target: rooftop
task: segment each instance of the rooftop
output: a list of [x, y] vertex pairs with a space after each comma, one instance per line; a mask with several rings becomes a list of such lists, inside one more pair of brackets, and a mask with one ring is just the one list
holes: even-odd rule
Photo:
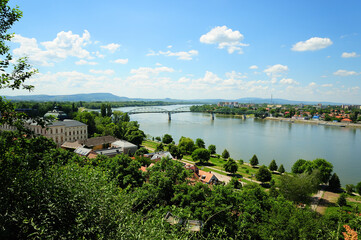
[[78, 142], [88, 147], [92, 147], [104, 144], [109, 144], [114, 142], [120, 139], [118, 139], [112, 136], [103, 136], [99, 137], [95, 137], [83, 140], [81, 140]]

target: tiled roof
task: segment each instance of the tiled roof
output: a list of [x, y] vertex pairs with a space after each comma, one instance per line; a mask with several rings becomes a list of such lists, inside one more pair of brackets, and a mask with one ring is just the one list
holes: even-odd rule
[[92, 150], [93, 149], [90, 149], [82, 147], [78, 147], [74, 152], [78, 154], [83, 156], [87, 156]]
[[100, 145], [105, 144], [109, 144], [114, 142], [118, 140], [118, 139], [112, 136], [103, 136], [99, 137], [95, 137], [84, 140], [78, 142], [88, 147], [91, 147]]
[[75, 142], [65, 142], [60, 146], [63, 148], [75, 149], [82, 146], [83, 145], [79, 144], [76, 140]]

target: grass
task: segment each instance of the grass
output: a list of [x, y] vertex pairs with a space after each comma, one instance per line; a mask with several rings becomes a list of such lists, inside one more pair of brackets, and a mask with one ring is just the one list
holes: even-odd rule
[[339, 214], [339, 212], [340, 210], [351, 214], [354, 212], [356, 212], [359, 214], [361, 214], [361, 203], [359, 203], [347, 201], [347, 205], [340, 208], [336, 204], [332, 206], [329, 206], [326, 210], [325, 216], [326, 215], [334, 215]]
[[152, 141], [150, 140], [146, 140], [142, 142], [142, 146], [148, 147], [154, 149], [156, 149], [157, 145], [161, 142]]

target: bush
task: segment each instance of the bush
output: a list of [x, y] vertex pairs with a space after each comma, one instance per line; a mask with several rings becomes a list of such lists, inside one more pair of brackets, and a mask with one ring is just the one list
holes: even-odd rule
[[266, 166], [262, 165], [259, 169], [257, 173], [256, 174], [256, 178], [257, 180], [263, 182], [261, 183], [268, 182], [272, 179], [272, 175], [270, 171], [268, 170]]
[[342, 193], [341, 195], [340, 193], [339, 199], [338, 197], [337, 203], [340, 207], [345, 206], [347, 205], [346, 194]]
[[329, 187], [333, 190], [337, 190], [341, 187], [340, 180], [336, 173], [334, 173], [331, 177], [329, 181]]
[[244, 160], [242, 159], [240, 159], [239, 162], [240, 165], [243, 165], [244, 164]]
[[352, 184], [347, 184], [346, 187], [346, 191], [348, 194], [352, 194], [353, 190], [354, 192], [355, 186]]
[[222, 152], [222, 157], [223, 159], [227, 159], [231, 156], [230, 155], [227, 149], [224, 149], [223, 154]]
[[250, 164], [253, 166], [255, 166], [259, 164], [258, 159], [255, 153], [252, 158], [250, 160]]

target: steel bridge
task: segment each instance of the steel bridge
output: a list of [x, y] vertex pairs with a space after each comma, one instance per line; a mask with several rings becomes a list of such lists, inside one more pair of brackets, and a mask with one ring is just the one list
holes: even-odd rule
[[171, 118], [171, 114], [189, 112], [191, 112], [189, 106], [185, 106], [170, 110], [169, 110], [158, 107], [141, 107], [133, 109], [127, 112], [129, 115], [136, 114], [155, 113], [163, 113], [168, 114], [168, 119], [170, 122]]

